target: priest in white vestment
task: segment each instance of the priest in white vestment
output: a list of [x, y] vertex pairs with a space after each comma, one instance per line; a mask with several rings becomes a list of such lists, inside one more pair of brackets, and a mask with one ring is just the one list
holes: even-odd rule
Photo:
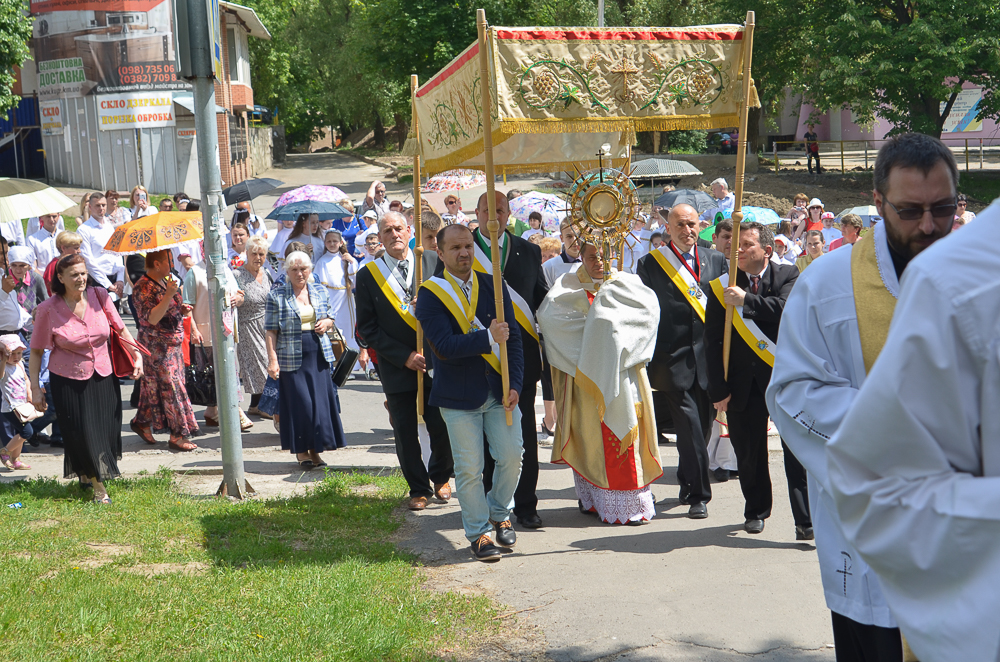
[[640, 524], [655, 515], [654, 497], [649, 485], [662, 475], [650, 386], [644, 365], [652, 358], [660, 310], [655, 295], [634, 274], [614, 273], [606, 281], [600, 253], [593, 244], [585, 244], [581, 250], [582, 268], [559, 277], [537, 311], [537, 321], [546, 340], [546, 352], [552, 368], [556, 407], [558, 414], [551, 461], [572, 466], [581, 512], [596, 513], [605, 523]]

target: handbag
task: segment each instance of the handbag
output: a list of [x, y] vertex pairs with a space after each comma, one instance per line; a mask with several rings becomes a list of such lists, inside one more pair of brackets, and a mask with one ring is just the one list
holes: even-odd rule
[[356, 362], [359, 356], [359, 351], [353, 348], [345, 347], [343, 354], [338, 359], [332, 374], [332, 378], [335, 384], [339, 387], [343, 387], [351, 373]]
[[200, 353], [200, 361], [192, 360], [191, 364], [185, 368], [185, 387], [191, 404], [210, 407], [216, 406], [217, 402], [214, 375], [214, 367], [209, 360], [202, 344], [197, 345], [191, 344], [193, 355], [195, 347]]
[[[127, 346], [132, 347], [146, 356], [151, 356], [150, 351], [137, 341], [127, 339], [118, 331], [105, 310], [105, 315], [109, 325], [109, 335], [108, 346], [113, 372], [117, 378], [131, 378], [135, 367], [135, 361]], [[98, 288], [98, 297], [103, 308], [105, 302], [100, 295], [101, 290]], [[108, 295], [104, 294], [105, 300]]]
[[25, 402], [13, 408], [14, 413], [19, 422], [23, 424], [30, 422], [40, 417], [44, 414], [37, 410], [32, 403]]
[[279, 405], [279, 381], [269, 376], [268, 375], [258, 405], [258, 410], [265, 414], [273, 416], [278, 413]]

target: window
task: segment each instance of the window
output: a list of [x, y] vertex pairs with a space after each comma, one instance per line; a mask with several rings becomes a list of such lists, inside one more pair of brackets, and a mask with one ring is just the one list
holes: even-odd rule
[[231, 164], [247, 159], [247, 147], [245, 119], [241, 116], [233, 115], [228, 115], [230, 152]]
[[229, 79], [233, 82], [239, 81], [239, 61], [237, 35], [235, 28], [227, 28], [227, 42]]

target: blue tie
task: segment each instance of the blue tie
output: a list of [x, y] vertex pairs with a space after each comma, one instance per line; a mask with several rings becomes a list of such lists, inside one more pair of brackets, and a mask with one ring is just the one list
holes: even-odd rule
[[682, 256], [689, 267], [693, 269], [693, 257], [691, 253], [687, 252], [686, 252], [682, 254]]

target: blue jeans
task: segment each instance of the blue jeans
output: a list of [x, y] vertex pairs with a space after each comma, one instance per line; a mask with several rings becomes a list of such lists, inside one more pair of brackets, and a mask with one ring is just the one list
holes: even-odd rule
[[[508, 427], [503, 406], [491, 394], [480, 408], [472, 410], [439, 409], [447, 426], [453, 454], [456, 485], [466, 537], [472, 542], [493, 529], [490, 520], [501, 522], [509, 518], [515, 491], [520, 474], [523, 451], [520, 422], [521, 414], [517, 408], [512, 412], [513, 424]], [[495, 461], [492, 488], [488, 494], [484, 494], [482, 475], [485, 461], [483, 439], [484, 432], [488, 441], [490, 452]]]

